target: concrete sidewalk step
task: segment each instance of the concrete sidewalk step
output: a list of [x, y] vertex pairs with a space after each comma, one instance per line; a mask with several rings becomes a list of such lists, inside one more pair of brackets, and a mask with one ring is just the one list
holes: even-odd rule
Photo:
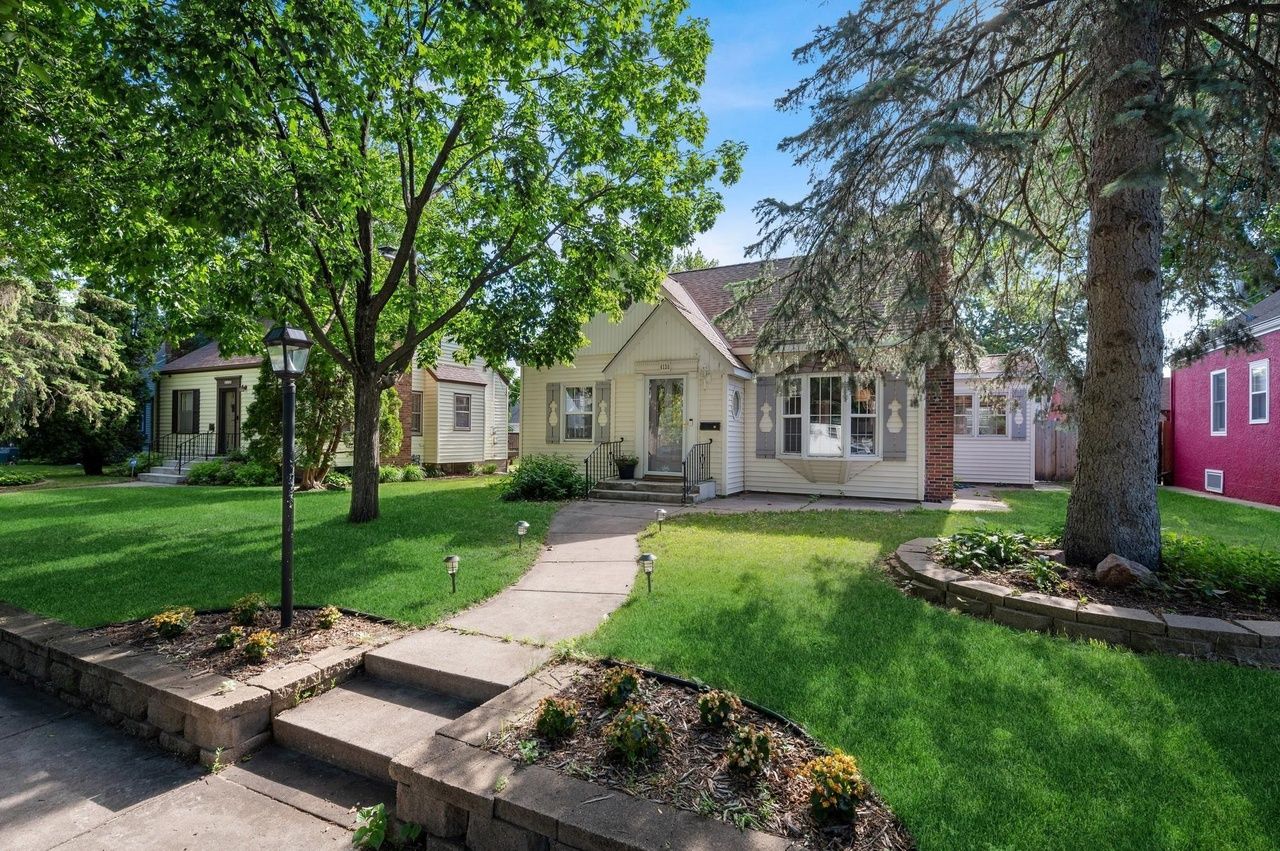
[[379, 781], [388, 782], [391, 759], [399, 752], [424, 738], [432, 736], [438, 728], [473, 708], [474, 702], [410, 686], [369, 678], [362, 678], [351, 681], [276, 716], [273, 722], [273, 736], [279, 744], [327, 763]]
[[644, 490], [602, 490], [598, 488], [593, 489], [590, 495], [590, 500], [625, 502], [639, 502], [679, 505], [683, 502], [679, 488], [675, 492]]
[[656, 493], [673, 493], [677, 495], [683, 492], [684, 487], [682, 479], [667, 480], [641, 479], [637, 480], [604, 479], [596, 482], [594, 486], [598, 491], [625, 492], [638, 491]]
[[365, 654], [365, 669], [370, 675], [394, 682], [407, 684], [479, 703], [490, 699], [523, 679], [553, 655], [552, 649], [527, 646], [483, 636], [428, 629], [405, 637]]
[[349, 829], [354, 828], [356, 808], [383, 803], [391, 813], [395, 811], [396, 789], [391, 783], [371, 779], [320, 761], [308, 755], [273, 744], [253, 755], [252, 759], [228, 766], [219, 774], [222, 778], [297, 809]]

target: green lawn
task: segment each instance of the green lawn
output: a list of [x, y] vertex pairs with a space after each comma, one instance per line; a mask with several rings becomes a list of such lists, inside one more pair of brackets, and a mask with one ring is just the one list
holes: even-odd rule
[[[201, 609], [224, 608], [241, 595], [255, 590], [278, 602], [279, 576], [280, 495], [278, 488], [136, 487], [21, 491], [0, 496], [0, 599], [84, 626], [147, 616], [171, 605], [186, 604]], [[295, 600], [298, 605], [336, 604], [417, 624], [429, 623], [493, 594], [514, 581], [532, 562], [556, 505], [501, 502], [496, 476], [382, 485], [382, 517], [373, 523], [352, 526], [345, 521], [350, 494], [335, 492], [302, 493], [296, 500]], [[442, 558], [451, 552], [462, 556], [457, 595], [451, 594]], [[530, 541], [518, 551], [513, 527], [520, 518], [531, 523]]]
[[[1280, 673], [1127, 652], [1013, 630], [939, 609], [902, 595], [879, 571], [877, 561], [905, 539], [946, 533], [978, 517], [911, 510], [900, 514], [857, 512], [685, 516], [644, 542], [660, 556], [651, 597], [641, 584], [627, 604], [585, 643], [583, 649], [690, 676], [736, 691], [792, 717], [824, 741], [856, 754], [868, 775], [926, 849], [989, 848], [1274, 848], [1280, 846], [1280, 780], [1276, 732], [1280, 727]], [[1177, 494], [1161, 494], [1165, 526], [1243, 543], [1280, 539], [1280, 515]], [[1066, 493], [1004, 493], [1016, 511], [980, 519], [1004, 525], [1053, 526], [1064, 514]]]
[[58, 465], [23, 461], [19, 461], [13, 469], [28, 473], [34, 473], [45, 477], [44, 481], [34, 484], [11, 488], [0, 488], [0, 493], [41, 489], [79, 487], [127, 482], [130, 477], [109, 475], [97, 476], [87, 476], [79, 465]]

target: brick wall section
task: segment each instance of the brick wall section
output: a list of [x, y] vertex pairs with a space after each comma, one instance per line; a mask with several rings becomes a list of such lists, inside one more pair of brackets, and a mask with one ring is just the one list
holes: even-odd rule
[[401, 401], [399, 416], [403, 434], [399, 450], [393, 455], [382, 459], [382, 464], [402, 466], [411, 463], [412, 449], [412, 400], [411, 396], [412, 382], [412, 371], [408, 370], [397, 379], [395, 389]]
[[951, 499], [954, 492], [954, 451], [953, 416], [954, 368], [949, 362], [927, 369], [925, 381], [925, 483], [924, 500], [932, 502]]

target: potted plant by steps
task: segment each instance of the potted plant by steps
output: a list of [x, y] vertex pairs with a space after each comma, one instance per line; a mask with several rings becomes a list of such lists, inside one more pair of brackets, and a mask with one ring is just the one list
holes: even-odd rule
[[625, 480], [632, 480], [635, 476], [635, 471], [639, 460], [637, 456], [633, 455], [617, 455], [614, 459], [619, 478]]

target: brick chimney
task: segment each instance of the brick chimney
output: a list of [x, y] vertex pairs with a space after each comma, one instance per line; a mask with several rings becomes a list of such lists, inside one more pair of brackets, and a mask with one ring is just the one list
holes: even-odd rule
[[953, 313], [948, 309], [945, 290], [949, 274], [949, 264], [945, 260], [931, 277], [927, 320], [930, 331], [938, 331], [936, 349], [940, 362], [927, 368], [925, 376], [925, 476], [924, 501], [935, 502], [950, 500], [954, 494], [954, 363], [949, 354], [949, 342], [943, 339], [954, 323]]

